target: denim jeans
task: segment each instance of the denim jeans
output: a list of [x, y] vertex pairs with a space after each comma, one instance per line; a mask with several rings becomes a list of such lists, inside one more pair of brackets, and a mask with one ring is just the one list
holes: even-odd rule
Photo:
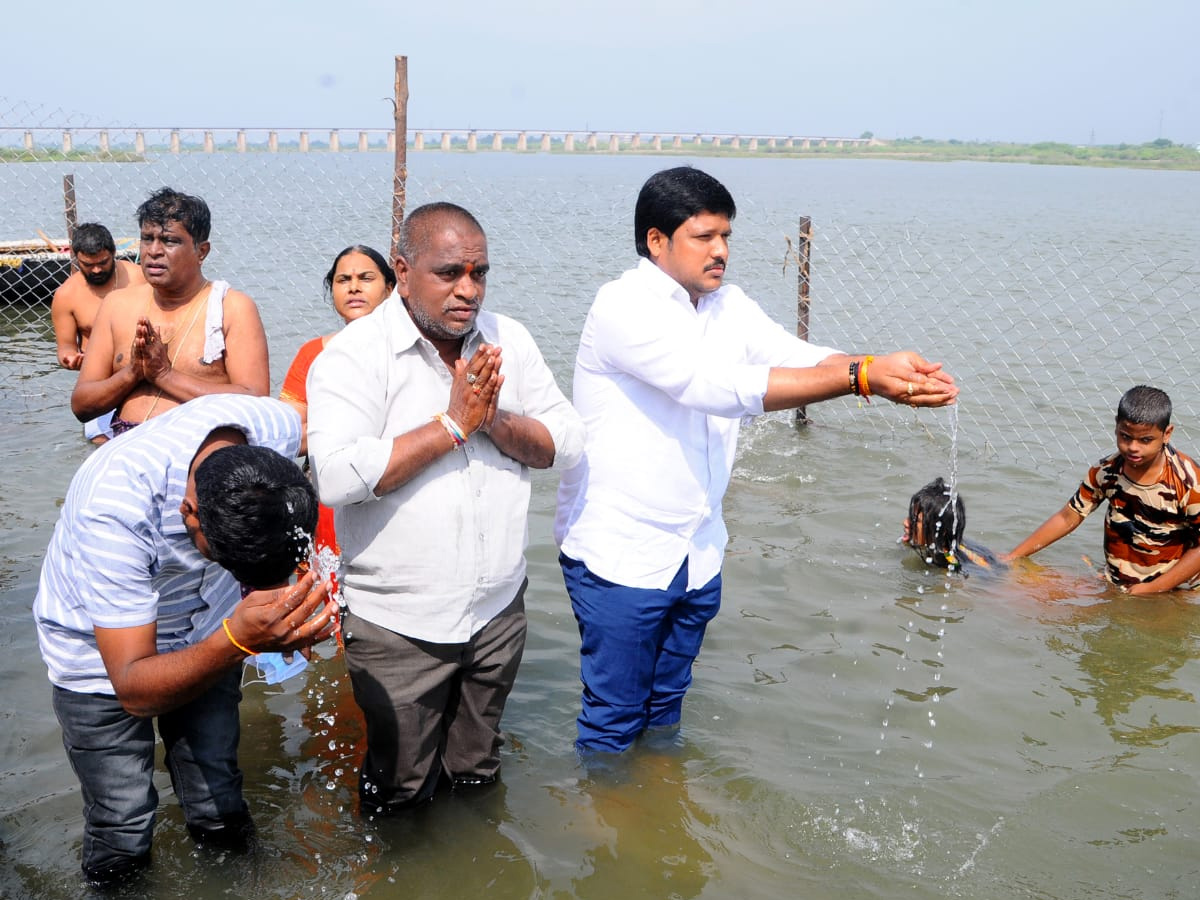
[[[134, 717], [125, 711], [115, 696], [78, 693], [54, 687], [53, 706], [62, 729], [64, 747], [82, 788], [85, 824], [81, 862], [85, 873], [101, 872], [149, 854], [159, 796], [153, 782], [155, 743], [153, 719]], [[242, 776], [237, 764], [241, 669], [239, 665], [195, 700], [158, 717], [158, 727], [166, 752], [165, 761], [189, 828], [195, 833], [223, 827], [232, 818], [249, 817], [242, 795]]]
[[719, 612], [722, 582], [720, 573], [699, 589], [687, 590], [688, 562], [684, 561], [667, 590], [631, 588], [596, 577], [583, 563], [560, 554], [559, 560], [581, 635], [582, 710], [578, 720], [578, 749], [624, 752], [645, 729], [675, 726], [680, 722], [683, 699], [692, 681], [691, 669], [700, 649], [708, 622]]

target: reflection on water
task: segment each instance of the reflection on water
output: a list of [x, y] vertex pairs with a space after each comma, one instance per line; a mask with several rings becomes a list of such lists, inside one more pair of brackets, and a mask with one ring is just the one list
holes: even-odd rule
[[1061, 686], [1079, 705], [1092, 708], [1118, 743], [1144, 748], [1161, 746], [1174, 737], [1200, 732], [1196, 713], [1195, 682], [1184, 677], [1182, 670], [1196, 659], [1200, 637], [1200, 605], [1176, 598], [1152, 600], [1120, 596], [1105, 604], [1074, 609], [1047, 640], [1048, 649], [1075, 662], [1080, 671], [1080, 682]]

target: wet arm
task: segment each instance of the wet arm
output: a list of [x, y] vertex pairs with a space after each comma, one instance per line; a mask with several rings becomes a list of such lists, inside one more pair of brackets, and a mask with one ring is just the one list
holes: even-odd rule
[[1008, 562], [1018, 558], [1030, 556], [1059, 540], [1077, 528], [1084, 519], [1068, 505], [1066, 505], [1040, 525], [1031, 535], [1021, 542], [1009, 553], [1000, 558]]
[[1149, 595], [1169, 591], [1189, 582], [1200, 573], [1200, 547], [1193, 547], [1185, 552], [1173, 566], [1163, 573], [1149, 581], [1128, 586], [1127, 592], [1134, 595]]
[[64, 368], [77, 371], [83, 362], [76, 319], [68, 296], [64, 296], [64, 288], [60, 287], [55, 293], [51, 306], [51, 317], [56, 341], [58, 362]]
[[[178, 707], [201, 695], [225, 673], [248, 657], [246, 652], [236, 646], [223, 627], [197, 643], [175, 651], [159, 654], [156, 645], [156, 624], [124, 628], [95, 628], [98, 647], [118, 699], [129, 714], [148, 718]], [[335, 608], [324, 585], [314, 586], [311, 572], [298, 585], [250, 593], [234, 610], [227, 622], [230, 632], [242, 648], [256, 652], [288, 652], [303, 650], [329, 637], [333, 633]]]

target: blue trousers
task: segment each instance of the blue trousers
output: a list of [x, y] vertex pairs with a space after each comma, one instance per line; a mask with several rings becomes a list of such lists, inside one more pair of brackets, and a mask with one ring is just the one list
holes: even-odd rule
[[607, 581], [593, 574], [583, 563], [560, 554], [559, 560], [581, 636], [582, 711], [578, 719], [577, 748], [622, 753], [647, 728], [669, 727], [679, 724], [683, 699], [692, 681], [691, 667], [699, 652], [707, 624], [719, 611], [721, 591], [720, 573], [699, 589], [687, 591], [688, 564], [686, 558], [667, 590], [631, 588]]
[[[68, 759], [81, 784], [85, 819], [82, 860], [85, 873], [101, 872], [149, 854], [158, 801], [153, 779], [155, 748], [154, 719], [131, 716], [114, 696], [78, 693], [54, 687], [52, 704], [61, 726]], [[248, 815], [242, 792], [243, 778], [237, 764], [241, 666], [236, 667], [197, 699], [158, 717], [158, 727], [165, 749], [165, 762], [189, 827], [204, 830], [219, 828], [230, 818]]]

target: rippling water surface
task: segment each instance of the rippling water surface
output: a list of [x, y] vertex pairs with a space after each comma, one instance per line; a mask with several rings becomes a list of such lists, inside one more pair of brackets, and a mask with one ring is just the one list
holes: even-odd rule
[[[947, 410], [922, 414], [930, 427], [859, 430], [855, 417], [883, 414], [873, 409], [823, 418], [799, 432], [785, 416], [767, 416], [746, 428], [725, 510], [730, 532], [723, 611], [708, 632], [678, 742], [644, 745], [603, 767], [581, 765], [570, 748], [578, 699], [577, 634], [550, 541], [555, 476], [537, 473], [530, 529], [529, 646], [504, 722], [509, 733], [501, 785], [475, 796], [441, 796], [427, 811], [394, 822], [359, 816], [353, 787], [363, 734], [342, 661], [333, 651], [283, 687], [246, 686], [241, 757], [260, 844], [252, 856], [227, 858], [194, 849], [164, 774], [153, 868], [128, 897], [241, 897], [848, 898], [1186, 898], [1196, 894], [1200, 777], [1200, 606], [1175, 598], [1143, 602], [1106, 593], [1082, 556], [1100, 557], [1098, 522], [1089, 522], [1033, 566], [1005, 575], [946, 576], [896, 546], [908, 495], [951, 465]], [[73, 377], [55, 370], [48, 328], [37, 317], [0, 335], [0, 360], [21, 372], [6, 391], [0, 491], [7, 519], [0, 543], [0, 897], [79, 897], [80, 796], [62, 750], [29, 612], [41, 557], [70, 475], [88, 452], [65, 405]], [[1036, 211], [1036, 228], [1070, 242], [1080, 227], [1105, 228], [1126, 216], [1143, 222], [1166, 250], [1195, 233], [1195, 177], [1150, 173], [869, 163], [790, 168], [778, 161], [742, 161], [717, 174], [738, 183], [745, 216], [801, 182], [812, 212], [896, 222], [912, 215], [982, 237]], [[1007, 549], [1065, 500], [1089, 460], [1038, 451], [1038, 435], [1022, 435], [1030, 454], [963, 453], [957, 459], [971, 536], [997, 550]], [[560, 193], [585, 178], [590, 195], [627, 203], [655, 160], [580, 160], [531, 185]], [[528, 161], [437, 162], [414, 161], [414, 174], [450, 184], [460, 164], [473, 185], [521, 183]], [[584, 310], [596, 283], [629, 264], [619, 255], [565, 268], [592, 287], [580, 297], [574, 281], [536, 287]], [[493, 251], [494, 266], [519, 253], [509, 235]], [[1072, 379], [1103, 378], [1104, 359], [1095, 359]], [[1194, 381], [1168, 388], [1193, 409]]]

